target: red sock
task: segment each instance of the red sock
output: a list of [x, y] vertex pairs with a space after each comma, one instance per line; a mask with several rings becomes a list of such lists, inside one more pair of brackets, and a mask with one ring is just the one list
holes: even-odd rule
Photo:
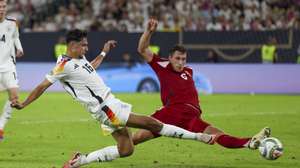
[[244, 148], [246, 143], [252, 138], [239, 138], [224, 134], [225, 135], [222, 135], [215, 141], [222, 146], [226, 147], [227, 148]]

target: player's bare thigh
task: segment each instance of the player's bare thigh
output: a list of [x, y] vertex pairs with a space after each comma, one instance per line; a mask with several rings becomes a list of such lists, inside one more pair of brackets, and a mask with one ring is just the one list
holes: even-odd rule
[[162, 123], [156, 119], [148, 116], [140, 115], [134, 113], [130, 113], [129, 117], [127, 121], [126, 126], [135, 128], [146, 129], [150, 131], [157, 132], [158, 132], [162, 129], [163, 125], [163, 123]]
[[156, 138], [151, 131], [145, 130], [146, 129], [141, 129], [139, 130], [133, 134], [133, 137], [132, 137], [134, 145], [136, 145], [147, 141], [151, 139]]

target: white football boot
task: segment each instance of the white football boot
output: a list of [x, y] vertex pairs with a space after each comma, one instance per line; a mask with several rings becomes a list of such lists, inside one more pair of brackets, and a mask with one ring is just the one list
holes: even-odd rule
[[63, 165], [63, 168], [79, 168], [81, 165], [81, 161], [84, 156], [80, 153], [78, 152], [76, 152], [72, 158], [72, 159], [67, 162]]
[[257, 150], [262, 140], [268, 137], [270, 137], [271, 133], [271, 128], [267, 127], [264, 128], [258, 133], [252, 137], [248, 145], [249, 148], [255, 150], [256, 148]]

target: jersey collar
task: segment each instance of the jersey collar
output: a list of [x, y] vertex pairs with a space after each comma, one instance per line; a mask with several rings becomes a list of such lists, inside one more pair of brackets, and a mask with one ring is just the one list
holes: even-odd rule
[[[68, 58], [73, 59], [73, 58], [67, 55], [63, 55], [63, 56]], [[83, 59], [84, 58], [83, 54], [82, 56], [79, 56], [78, 59]], [[75, 59], [75, 58], [74, 57], [74, 59]]]
[[175, 71], [170, 62], [169, 63], [166, 68], [170, 70], [175, 73], [180, 74], [185, 70], [185, 68], [180, 72]]

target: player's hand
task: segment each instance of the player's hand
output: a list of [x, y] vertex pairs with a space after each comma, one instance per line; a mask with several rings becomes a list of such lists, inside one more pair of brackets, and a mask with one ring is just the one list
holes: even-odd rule
[[21, 103], [18, 101], [12, 101], [11, 106], [11, 107], [15, 108], [19, 110], [24, 108], [24, 107], [23, 103]]
[[16, 53], [16, 57], [19, 58], [23, 56], [24, 54], [21, 50], [17, 50]]
[[155, 19], [150, 19], [148, 22], [147, 27], [147, 31], [151, 32], [151, 33], [155, 31], [156, 31], [158, 23], [159, 22]]
[[105, 43], [102, 51], [106, 53], [108, 53], [111, 49], [116, 47], [117, 43], [118, 42], [114, 40], [110, 40]]

